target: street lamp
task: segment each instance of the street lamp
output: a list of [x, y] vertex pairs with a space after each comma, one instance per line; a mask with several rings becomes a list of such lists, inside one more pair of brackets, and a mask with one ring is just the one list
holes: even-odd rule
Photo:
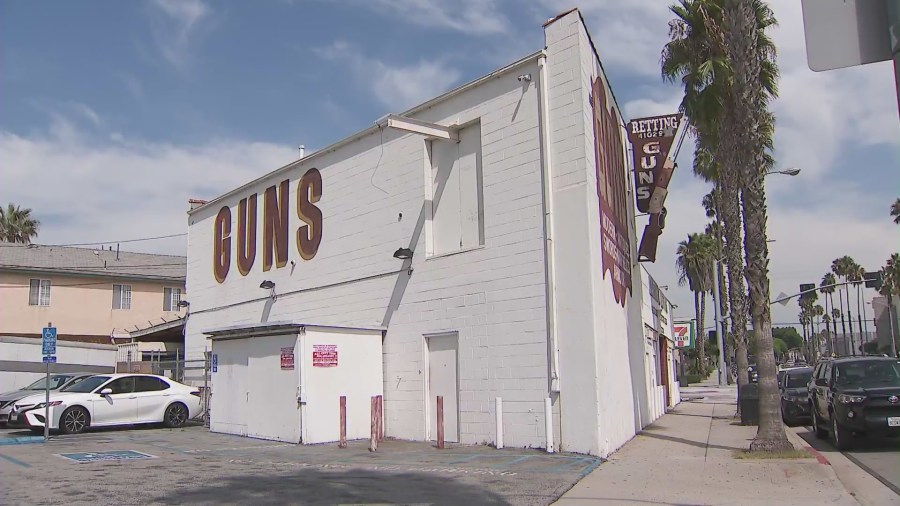
[[800, 174], [801, 168], [791, 167], [786, 169], [778, 171], [772, 171], [766, 172], [766, 175], [777, 174], [781, 174], [791, 176], [796, 176]]

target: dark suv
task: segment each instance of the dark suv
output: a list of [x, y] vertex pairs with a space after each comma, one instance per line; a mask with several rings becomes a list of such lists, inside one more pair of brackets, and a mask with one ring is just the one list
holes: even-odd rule
[[847, 450], [850, 446], [852, 433], [889, 436], [900, 435], [900, 360], [895, 358], [870, 356], [838, 359], [820, 362], [814, 370], [809, 390], [813, 428], [817, 437], [825, 438], [830, 431], [839, 450]]

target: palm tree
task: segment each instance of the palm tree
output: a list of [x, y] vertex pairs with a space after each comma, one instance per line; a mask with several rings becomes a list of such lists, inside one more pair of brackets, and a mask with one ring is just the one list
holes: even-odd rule
[[855, 263], [850, 267], [849, 280], [853, 281], [852, 285], [856, 288], [857, 310], [857, 319], [859, 328], [860, 342], [860, 349], [862, 350], [867, 342], [868, 337], [866, 334], [863, 322], [865, 307], [863, 303], [862, 293], [862, 289], [865, 273], [865, 268]]
[[[849, 277], [855, 263], [850, 256], [845, 256], [835, 259], [832, 263], [832, 271], [837, 276], [843, 278], [844, 282], [849, 281]], [[852, 313], [850, 309], [850, 302], [848, 285], [844, 285], [844, 292], [847, 302], [847, 320], [849, 324], [849, 347], [848, 354], [856, 355], [856, 351], [855, 342], [853, 336], [853, 326]], [[845, 320], [842, 316], [842, 326]], [[842, 314], [844, 312], [842, 307]]]
[[[682, 83], [685, 92], [679, 108], [691, 119], [695, 136], [695, 154], [694, 173], [707, 181], [713, 181], [717, 190], [715, 211], [724, 228], [724, 258], [727, 271], [727, 293], [732, 335], [736, 350], [737, 369], [742, 372], [747, 370], [746, 293], [744, 282], [743, 256], [741, 250], [742, 238], [738, 182], [731, 170], [720, 173], [718, 136], [720, 119], [724, 113], [724, 99], [729, 93], [731, 74], [721, 45], [714, 44], [715, 34], [708, 29], [711, 19], [722, 19], [722, 0], [680, 0], [669, 8], [676, 17], [669, 23], [669, 41], [664, 47], [661, 57], [661, 72], [665, 81]], [[745, 374], [737, 374], [739, 389], [749, 381]]]
[[731, 71], [730, 92], [724, 97], [726, 105], [720, 126], [719, 161], [727, 172], [732, 172], [740, 188], [744, 230], [744, 250], [746, 258], [746, 275], [749, 292], [750, 313], [758, 348], [757, 362], [760, 376], [759, 425], [756, 437], [751, 444], [751, 450], [770, 451], [793, 448], [787, 439], [781, 419], [780, 394], [776, 382], [776, 366], [774, 358], [768, 271], [768, 255], [766, 226], [767, 218], [764, 179], [773, 162], [769, 152], [772, 148], [774, 129], [774, 116], [769, 110], [769, 101], [777, 95], [778, 70], [775, 58], [775, 45], [765, 32], [777, 23], [771, 10], [762, 0], [725, 0], [718, 34]]
[[893, 204], [892, 204], [890, 213], [893, 218], [894, 224], [900, 224], [900, 198], [897, 198]]
[[[834, 344], [834, 337], [836, 333], [836, 326], [832, 325], [835, 323], [834, 316], [833, 293], [837, 287], [831, 285], [837, 284], [833, 273], [829, 272], [824, 275], [820, 284], [820, 291], [824, 294], [826, 314], [826, 329], [829, 333], [829, 351], [833, 354], [835, 353]], [[833, 328], [829, 329], [831, 323]]]
[[895, 333], [898, 323], [893, 313], [893, 297], [900, 296], [900, 254], [894, 253], [887, 261], [885, 266], [881, 269], [882, 279], [882, 285], [878, 292], [887, 298], [888, 308], [888, 316], [890, 320], [890, 326], [892, 347], [891, 354], [897, 356]]
[[815, 329], [814, 333], [815, 337], [814, 348], [814, 360], [818, 359], [818, 356], [820, 352], [821, 344], [820, 342], [821, 334], [819, 327], [819, 323], [823, 316], [827, 316], [825, 309], [822, 305], [815, 305], [813, 308], [813, 313], [815, 325]]
[[23, 209], [19, 206], [9, 203], [6, 209], [0, 208], [0, 241], [4, 241], [12, 243], [30, 244], [33, 238], [37, 236], [40, 221], [31, 217], [32, 210], [27, 208]]
[[681, 242], [677, 248], [676, 267], [679, 276], [678, 281], [680, 285], [688, 284], [690, 289], [694, 294], [695, 310], [698, 330], [697, 349], [700, 364], [699, 369], [702, 375], [706, 373], [705, 343], [702, 335], [705, 321], [705, 307], [706, 293], [711, 290], [713, 279], [714, 246], [710, 235], [695, 233], [688, 236], [687, 240]]

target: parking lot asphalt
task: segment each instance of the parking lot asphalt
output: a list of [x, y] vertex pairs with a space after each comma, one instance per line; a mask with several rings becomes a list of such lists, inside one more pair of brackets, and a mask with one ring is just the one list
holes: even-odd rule
[[[509, 449], [497, 450], [487, 446], [449, 445], [441, 451], [429, 443], [385, 440], [374, 453], [368, 451], [368, 441], [351, 442], [345, 450], [335, 445], [297, 445], [212, 433], [202, 426], [182, 429], [140, 428], [120, 430], [105, 430], [72, 436], [58, 436], [45, 443], [0, 446], [0, 474], [3, 484], [2, 504], [261, 504], [364, 504], [543, 505], [550, 504], [603, 461], [599, 458], [573, 454], [550, 454], [537, 450]], [[130, 457], [120, 460], [95, 460], [105, 457], [98, 452], [123, 452], [112, 457]], [[26, 432], [4, 431], [6, 436], [31, 435]]]

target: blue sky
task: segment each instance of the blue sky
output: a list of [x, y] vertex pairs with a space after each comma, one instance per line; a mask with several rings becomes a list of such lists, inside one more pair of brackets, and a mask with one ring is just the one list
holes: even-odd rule
[[[0, 202], [12, 201], [32, 209], [43, 222], [39, 243], [108, 241], [185, 232], [186, 198], [210, 198], [296, 159], [298, 143], [315, 150], [365, 127], [387, 112], [399, 112], [543, 47], [542, 21], [576, 4], [563, 1], [442, 0], [252, 1], [173, 0], [113, 1], [0, 1]], [[773, 105], [778, 119], [775, 154], [780, 167], [802, 167], [799, 177], [769, 177], [772, 292], [791, 292], [799, 282], [819, 280], [833, 259], [847, 253], [874, 270], [898, 247], [898, 230], [888, 219], [887, 208], [900, 191], [900, 129], [891, 68], [887, 63], [817, 74], [807, 69], [799, 1], [777, 0], [770, 2], [781, 24], [773, 33], [779, 52], [781, 98]], [[679, 89], [659, 79], [658, 56], [667, 38], [668, 1], [578, 1], [626, 117], [668, 113], [678, 107]], [[698, 200], [708, 189], [682, 168], [676, 175], [667, 204], [670, 210], [657, 264], [649, 267], [683, 310], [691, 306], [688, 290], [677, 288], [673, 268], [675, 243], [707, 223]], [[184, 254], [184, 238], [133, 244], [129, 249]], [[796, 307], [775, 310], [777, 321], [796, 321]], [[689, 168], [690, 154], [686, 149], [678, 161]]]

